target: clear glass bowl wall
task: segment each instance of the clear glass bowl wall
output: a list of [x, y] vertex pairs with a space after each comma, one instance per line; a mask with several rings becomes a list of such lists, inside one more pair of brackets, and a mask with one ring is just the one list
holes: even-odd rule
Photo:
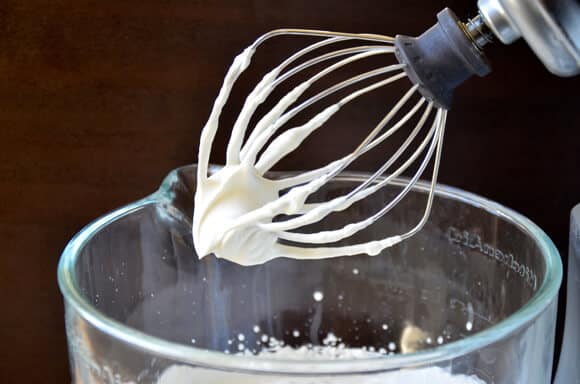
[[[360, 382], [360, 375], [379, 378], [387, 372], [439, 366], [455, 374], [475, 375], [487, 383], [549, 384], [552, 366], [557, 294], [563, 273], [558, 252], [547, 236], [528, 219], [498, 204], [461, 190], [439, 186], [428, 225], [417, 236], [374, 257], [361, 256], [305, 261], [279, 259], [254, 267], [242, 267], [212, 256], [199, 260], [192, 247], [191, 222], [195, 184], [195, 166], [187, 166], [171, 172], [156, 193], [94, 221], [75, 236], [64, 251], [59, 266], [59, 283], [65, 300], [67, 333], [73, 383], [156, 383], [169, 370], [180, 366], [187, 383], [220, 383], [224, 382], [265, 383], [292, 377], [292, 383], [325, 383]], [[347, 346], [393, 350], [397, 354], [363, 359], [338, 360], [289, 360], [237, 355], [240, 334], [244, 335], [243, 345], [255, 350], [263, 348], [262, 333], [291, 345], [318, 344], [331, 332], [340, 337]], [[404, 232], [418, 221], [425, 203], [427, 185], [420, 185], [380, 222], [349, 240], [359, 242]], [[369, 216], [401, 188], [398, 183], [310, 230], [320, 230]], [[316, 198], [327, 199], [347, 191], [366, 177], [362, 173], [347, 173], [332, 181]], [[315, 290], [324, 293], [323, 301], [313, 300]]]

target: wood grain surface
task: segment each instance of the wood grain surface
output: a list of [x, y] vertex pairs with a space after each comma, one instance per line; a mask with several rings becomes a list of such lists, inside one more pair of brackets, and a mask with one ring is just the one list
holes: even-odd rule
[[[475, 15], [475, 1], [363, 0], [352, 1], [322, 0], [244, 1], [156, 0], [127, 1], [3, 0], [0, 4], [0, 230], [2, 253], [0, 260], [0, 291], [2, 306], [0, 321], [0, 383], [69, 383], [62, 302], [56, 282], [56, 264], [66, 241], [94, 217], [152, 192], [169, 169], [195, 161], [198, 137], [224, 74], [234, 55], [261, 33], [276, 27], [305, 27], [390, 34], [417, 34], [434, 23], [436, 13], [446, 5], [465, 17]], [[566, 256], [569, 210], [580, 201], [580, 78], [562, 79], [549, 74], [521, 41], [508, 47], [496, 44], [487, 51], [495, 71], [485, 79], [474, 79], [459, 90], [448, 123], [440, 181], [481, 194], [521, 212], [543, 227]], [[306, 151], [287, 167], [302, 168], [330, 152], [314, 148]], [[348, 142], [351, 125], [345, 124], [324, 148]], [[383, 158], [374, 158], [361, 165], [370, 169], [383, 162]], [[370, 125], [366, 113], [359, 113], [355, 123]], [[223, 161], [223, 154], [215, 152], [214, 162]], [[234, 93], [235, 102], [241, 103], [242, 93]]]

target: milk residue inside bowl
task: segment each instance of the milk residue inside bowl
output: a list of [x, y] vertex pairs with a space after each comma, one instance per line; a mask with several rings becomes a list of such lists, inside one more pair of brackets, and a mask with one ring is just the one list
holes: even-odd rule
[[[284, 377], [273, 374], [253, 374], [235, 373], [181, 365], [173, 365], [164, 371], [156, 384], [191, 384], [193, 381], [206, 384], [348, 384], [354, 383], [359, 384], [485, 384], [485, 382], [475, 376], [455, 375], [440, 367], [433, 367], [401, 370], [370, 375], [342, 375], [311, 377], [300, 375], [293, 377]], [[328, 333], [320, 346], [306, 345], [295, 348], [291, 347], [276, 339], [263, 334], [262, 341], [267, 340], [267, 346], [256, 353], [252, 352], [244, 347], [236, 354], [244, 356], [253, 356], [257, 359], [264, 358], [289, 361], [290, 360], [308, 361], [323, 360], [354, 360], [361, 359], [378, 358], [382, 355], [391, 353], [389, 349], [379, 350], [372, 348], [350, 348], [345, 346], [341, 339], [332, 333]], [[235, 338], [243, 343], [246, 337], [239, 337]]]

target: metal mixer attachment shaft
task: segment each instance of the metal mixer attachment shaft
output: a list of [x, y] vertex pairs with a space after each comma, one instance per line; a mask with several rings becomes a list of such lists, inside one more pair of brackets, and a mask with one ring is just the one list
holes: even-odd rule
[[405, 69], [412, 81], [420, 86], [420, 91], [426, 98], [447, 109], [451, 107], [453, 90], [473, 75], [484, 76], [490, 72], [490, 67], [482, 51], [484, 46], [495, 39], [505, 44], [510, 44], [522, 36], [534, 52], [551, 72], [560, 76], [573, 76], [580, 73], [580, 3], [574, 0], [478, 0], [479, 15], [465, 23], [461, 22], [450, 9], [445, 9], [437, 15], [438, 23], [418, 37], [396, 35], [397, 59], [406, 65]]

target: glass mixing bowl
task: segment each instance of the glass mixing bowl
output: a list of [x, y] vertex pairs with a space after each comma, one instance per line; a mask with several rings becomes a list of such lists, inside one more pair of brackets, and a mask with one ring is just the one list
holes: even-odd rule
[[[439, 186], [428, 224], [418, 235], [373, 257], [360, 256], [304, 261], [277, 259], [260, 266], [244, 267], [210, 256], [199, 261], [192, 248], [191, 223], [195, 185], [195, 167], [189, 166], [172, 171], [155, 194], [101, 217], [78, 233], [64, 250], [58, 269], [59, 285], [64, 296], [71, 371], [74, 383], [200, 383], [207, 384], [240, 383], [472, 383], [547, 384], [551, 378], [557, 299], [563, 272], [558, 252], [544, 232], [526, 218], [494, 202], [454, 188]], [[403, 232], [415, 224], [422, 214], [428, 186], [421, 184], [381, 221], [348, 241], [364, 241]], [[366, 347], [376, 352], [334, 360], [325, 356], [255, 356], [251, 353], [266, 349], [273, 338], [289, 346], [318, 345], [332, 333], [349, 348]], [[328, 220], [309, 229], [317, 230], [369, 216], [402, 187], [400, 181]], [[366, 177], [362, 173], [345, 173], [330, 183], [314, 199], [329, 198], [345, 192]]]

